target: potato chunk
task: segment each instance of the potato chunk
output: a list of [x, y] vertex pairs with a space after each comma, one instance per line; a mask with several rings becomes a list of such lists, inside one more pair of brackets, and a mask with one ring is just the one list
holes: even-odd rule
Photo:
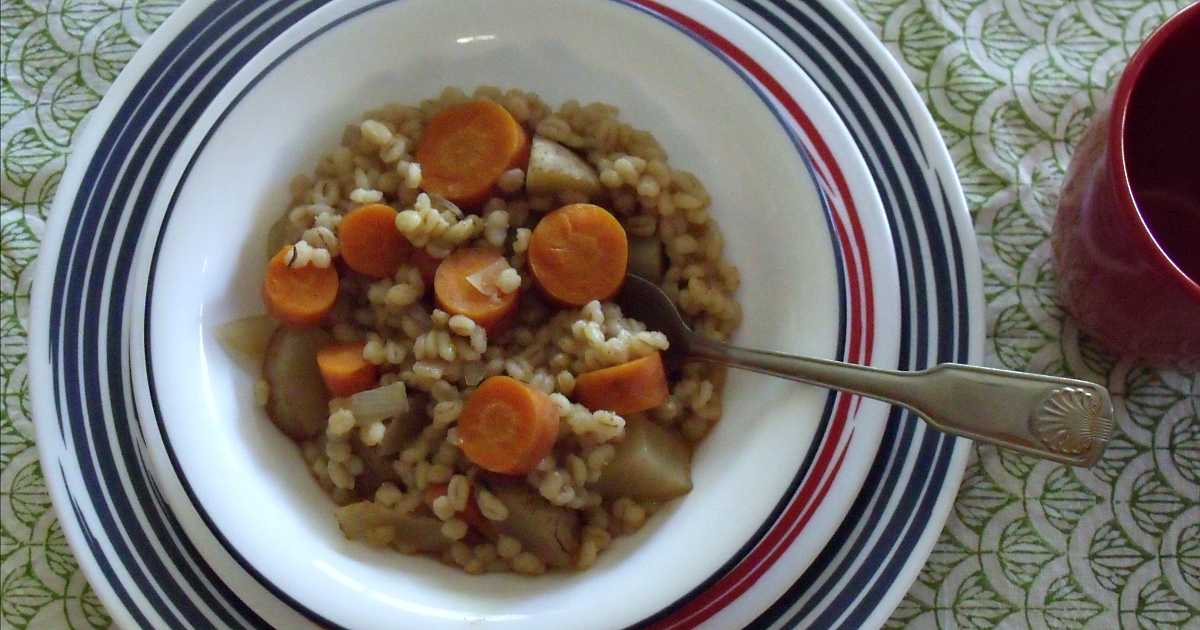
[[283, 326], [276, 331], [267, 347], [262, 376], [269, 384], [270, 392], [266, 409], [269, 417], [278, 428], [294, 440], [304, 440], [315, 436], [323, 430], [329, 416], [328, 404], [329, 396], [316, 362], [316, 351], [332, 338], [329, 334], [318, 328], [301, 329]]
[[667, 501], [687, 493], [693, 488], [690, 476], [690, 449], [680, 438], [646, 418], [636, 415], [626, 418], [625, 437], [616, 447], [616, 453], [612, 462], [604, 468], [593, 488], [607, 498], [627, 497], [639, 501]]
[[508, 518], [492, 523], [499, 534], [510, 536], [520, 541], [525, 549], [531, 552], [547, 565], [560, 568], [569, 567], [580, 544], [580, 526], [577, 513], [566, 508], [555, 506], [525, 485], [502, 481], [489, 484], [489, 489], [508, 509]]
[[528, 192], [535, 194], [552, 194], [568, 191], [580, 192], [589, 195], [599, 190], [600, 184], [597, 172], [591, 165], [569, 148], [538, 135], [532, 139], [530, 156], [526, 173], [525, 185]]

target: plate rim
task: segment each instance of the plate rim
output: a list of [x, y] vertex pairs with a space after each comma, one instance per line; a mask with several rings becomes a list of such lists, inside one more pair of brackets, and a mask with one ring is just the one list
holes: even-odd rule
[[[135, 83], [162, 51], [162, 45], [177, 35], [208, 3], [197, 0], [188, 0], [176, 10], [139, 50], [107, 92], [89, 122], [76, 138], [61, 182], [79, 181], [105, 130], [94, 121], [111, 120], [120, 104], [125, 101]], [[68, 506], [79, 509], [65, 484], [64, 472], [57, 464], [54, 423], [49, 417], [58, 422], [58, 430], [62, 432], [61, 417], [46, 410], [56, 408], [59, 400], [33, 384], [54, 379], [48, 363], [40, 360], [48, 354], [49, 333], [44, 326], [31, 325], [29, 359], [31, 380], [30, 396], [38, 437], [38, 449], [54, 504], [62, 512]], [[49, 261], [60, 253], [72, 197], [56, 194], [46, 226], [35, 269], [30, 316], [31, 324], [48, 320], [49, 299], [46, 293], [58, 268]], [[74, 530], [67, 519], [63, 519], [65, 533], [91, 584], [99, 591], [110, 586], [98, 559], [81, 551], [86, 549], [88, 532]], [[844, 23], [860, 27], [859, 44], [870, 48], [877, 43], [875, 54], [883, 53], [882, 65], [903, 76], [898, 64], [850, 10], [834, 0], [820, 0], [835, 13], [841, 12]], [[951, 471], [953, 490], [940, 492], [936, 513], [943, 524], [950, 509], [970, 451], [968, 442], [961, 440], [955, 444], [954, 460]], [[981, 359], [983, 339], [982, 323], [982, 289], [970, 312], [978, 334], [972, 334], [971, 363]], [[918, 552], [910, 556], [904, 573], [915, 579], [940, 531], [939, 526], [932, 537], [927, 533]], [[899, 82], [901, 95], [917, 104], [916, 108], [909, 107], [908, 113], [928, 119], [928, 125], [933, 126], [932, 118], [913, 87], [905, 80]], [[114, 618], [121, 617], [126, 627], [134, 627], [131, 613], [122, 606], [113, 606], [117, 599], [111, 591], [104, 604]], [[965, 259], [978, 275], [978, 250]], [[969, 238], [959, 243], [964, 249], [975, 250], [975, 239]], [[890, 589], [897, 603], [907, 589]], [[962, 216], [954, 215], [949, 218], [957, 225], [964, 221]], [[892, 606], [880, 614], [890, 616]], [[979, 287], [982, 281], [975, 279], [974, 287]], [[85, 156], [78, 151], [89, 147]], [[154, 46], [155, 38], [159, 38], [159, 46]], [[948, 163], [949, 153], [942, 151]], [[965, 211], [965, 199], [959, 205]]]

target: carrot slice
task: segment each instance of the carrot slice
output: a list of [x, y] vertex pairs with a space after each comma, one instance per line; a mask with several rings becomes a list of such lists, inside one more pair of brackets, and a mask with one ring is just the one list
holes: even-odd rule
[[300, 327], [314, 326], [322, 321], [332, 309], [338, 294], [339, 280], [336, 268], [332, 267], [319, 268], [310, 264], [293, 268], [288, 264], [294, 257], [294, 246], [289, 245], [281, 249], [270, 261], [264, 276], [261, 294], [269, 313], [280, 322]]
[[436, 271], [442, 260], [435, 257], [430, 254], [424, 249], [417, 249], [412, 255], [409, 261], [410, 264], [416, 267], [427, 290], [433, 286], [435, 277]]
[[602, 409], [609, 410], [621, 415], [627, 415], [652, 409], [666, 402], [670, 395], [668, 383], [660, 353], [655, 353], [621, 364], [578, 375], [572, 394], [576, 401], [593, 411]]
[[[495, 532], [490, 520], [482, 513], [476, 501], [476, 490], [472, 485], [465, 510], [455, 512], [455, 517], [461, 519], [481, 534], [489, 538], [495, 538]], [[424, 494], [425, 503], [432, 507], [433, 502], [439, 497], [448, 495], [448, 484], [441, 483], [431, 484], [426, 487]]]
[[455, 251], [438, 265], [433, 282], [435, 298], [440, 308], [448, 313], [466, 315], [492, 334], [501, 330], [511, 322], [516, 312], [519, 290], [504, 294], [497, 285], [495, 275], [481, 272], [493, 270], [501, 265], [507, 267], [507, 263], [500, 252], [484, 248], [464, 248]]
[[484, 469], [503, 474], [522, 475], [533, 469], [550, 451], [559, 435], [559, 418], [554, 406], [547, 394], [524, 383], [506, 376], [493, 376], [484, 381], [471, 395], [466, 402], [457, 423], [459, 446], [468, 459]]
[[378, 370], [376, 366], [365, 359], [363, 353], [366, 341], [352, 341], [344, 342], [334, 341], [323, 346], [318, 350], [316, 358], [319, 370], [329, 392], [335, 397], [346, 397], [371, 388], [378, 379]]
[[391, 277], [410, 256], [412, 248], [408, 240], [400, 233], [395, 224], [397, 213], [393, 208], [383, 204], [371, 204], [354, 209], [344, 216], [338, 230], [342, 258], [350, 268], [364, 275], [377, 279]]
[[613, 215], [604, 208], [590, 204], [571, 204], [555, 210], [541, 219], [533, 231], [528, 248], [528, 261], [539, 287], [553, 300], [571, 306], [582, 306], [593, 300], [604, 300], [613, 297], [623, 282], [628, 262], [628, 242], [624, 229]]
[[463, 102], [446, 108], [434, 116], [423, 131], [415, 152], [415, 159], [421, 166], [423, 190], [437, 194], [461, 206], [471, 208], [481, 205], [493, 194], [497, 180], [506, 170], [525, 166], [528, 160], [530, 143], [528, 135], [518, 122], [499, 104], [487, 100]]

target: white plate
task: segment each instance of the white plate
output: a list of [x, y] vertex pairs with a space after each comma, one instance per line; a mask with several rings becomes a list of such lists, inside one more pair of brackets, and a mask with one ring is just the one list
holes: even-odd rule
[[[942, 525], [965, 461], [964, 444], [927, 431], [905, 412], [745, 374], [731, 381], [728, 417], [750, 417], [748, 424], [723, 423], [696, 459], [697, 489], [639, 536], [616, 547], [593, 572], [521, 582], [491, 576], [475, 583], [431, 562], [379, 556], [344, 542], [290, 446], [249, 405], [248, 383], [212, 344], [211, 326], [253, 309], [264, 227], [282, 206], [285, 181], [333, 143], [346, 119], [381, 102], [422, 98], [448, 83], [513, 85], [539, 92], [552, 103], [570, 97], [619, 103], [625, 119], [656, 132], [676, 163], [699, 173], [712, 190], [732, 258], [746, 271], [744, 344], [914, 368], [939, 360], [978, 361], [981, 343], [979, 273], [970, 226], [949, 160], [921, 104], [891, 60], [839, 4], [729, 4], [761, 33], [708, 4], [595, 2], [515, 3], [505, 19], [483, 21], [461, 1], [462, 21], [405, 34], [405, 21], [447, 5], [433, 2], [227, 2], [186, 3], [135, 58], [98, 109], [64, 177], [39, 261], [31, 359], [42, 459], [73, 547], [112, 614], [126, 627], [371, 627], [370, 620], [393, 619], [400, 627], [453, 627], [481, 618], [512, 627], [652, 627], [768, 627], [799, 622], [872, 628], [882, 623], [918, 570]], [[746, 173], [750, 150], [772, 156], [778, 172]], [[598, 50], [615, 51], [582, 81], [571, 75]], [[496, 73], [495, 55], [508, 56], [537, 71]], [[829, 213], [814, 212], [815, 180], [828, 201]], [[658, 567], [670, 567], [670, 580], [635, 579]], [[241, 515], [272, 504], [270, 524]], [[748, 216], [771, 230], [730, 228]], [[590, 20], [617, 21], [622, 28], [586, 28]], [[818, 89], [762, 33], [799, 63]], [[577, 30], [546, 23], [551, 13]], [[644, 50], [623, 38], [641, 33]], [[279, 554], [280, 541], [301, 553]], [[755, 199], [751, 211], [733, 201]]]

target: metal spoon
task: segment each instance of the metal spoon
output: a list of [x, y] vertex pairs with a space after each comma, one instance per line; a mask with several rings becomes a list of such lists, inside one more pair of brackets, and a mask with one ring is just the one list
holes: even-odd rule
[[644, 322], [650, 329], [664, 332], [671, 345], [664, 358], [669, 365], [685, 358], [709, 361], [853, 393], [908, 407], [940, 431], [1005, 447], [1053, 461], [1080, 466], [1092, 466], [1100, 457], [1114, 428], [1111, 396], [1104, 387], [1080, 380], [949, 363], [914, 372], [888, 370], [841, 362], [747, 349], [706, 338], [689, 329], [666, 294], [651, 282], [629, 274], [615, 299], [625, 314]]

